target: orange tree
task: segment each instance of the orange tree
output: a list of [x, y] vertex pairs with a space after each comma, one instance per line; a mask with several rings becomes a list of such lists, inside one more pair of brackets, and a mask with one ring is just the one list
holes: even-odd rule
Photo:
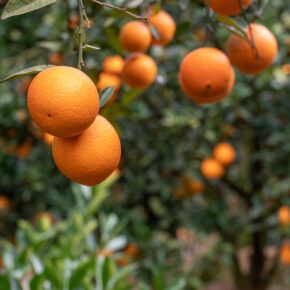
[[[55, 65], [63, 64], [83, 68], [96, 83], [102, 69], [101, 62], [105, 57], [116, 53], [126, 56], [118, 37], [119, 31], [128, 20], [121, 11], [134, 16], [139, 21], [144, 19], [139, 17], [142, 13], [150, 19], [150, 13], [157, 13], [161, 6], [172, 15], [178, 24], [174, 40], [167, 46], [152, 46], [148, 52], [152, 58], [146, 57], [151, 66], [140, 61], [142, 54], [128, 57], [124, 81], [137, 89], [124, 85], [113, 104], [102, 109], [101, 113], [110, 119], [118, 128], [122, 135], [123, 156], [120, 168], [123, 176], [113, 189], [115, 193], [107, 207], [127, 217], [129, 225], [128, 232], [144, 250], [148, 258], [155, 262], [158, 257], [166, 266], [171, 252], [166, 251], [162, 259], [163, 244], [153, 241], [162, 232], [175, 237], [181, 227], [194, 228], [207, 233], [213, 232], [218, 233], [225, 244], [230, 246], [231, 264], [237, 288], [265, 290], [277, 268], [278, 249], [287, 235], [287, 225], [280, 228], [277, 222], [277, 213], [280, 206], [289, 204], [288, 155], [287, 134], [289, 134], [287, 92], [289, 88], [287, 59], [289, 52], [289, 16], [286, 11], [290, 6], [282, 1], [268, 4], [264, 1], [247, 1], [253, 4], [246, 10], [248, 3], [241, 9], [240, 3], [231, 14], [240, 14], [234, 19], [213, 13], [202, 2], [174, 1], [161, 1], [151, 8], [149, 1], [121, 1], [130, 11], [108, 6], [113, 9], [107, 10], [97, 4], [102, 1], [83, 3], [79, 0], [78, 5], [69, 2], [56, 4], [29, 14], [29, 21], [26, 15], [8, 18], [0, 28], [3, 43], [1, 70], [3, 77], [12, 71], [11, 67], [30, 67], [48, 62]], [[3, 141], [1, 155], [1, 193], [16, 201], [14, 211], [22, 215], [27, 211], [30, 215], [38, 208], [53, 207], [63, 211], [71, 201], [67, 188], [68, 181], [56, 171], [48, 152], [39, 140], [39, 134], [24, 110], [26, 90], [28, 81], [23, 79], [2, 86], [3, 97], [1, 101], [1, 130]], [[205, 68], [215, 71], [216, 65], [209, 65], [206, 55], [203, 63], [196, 67], [189, 66], [187, 78], [178, 79], [179, 66], [186, 54], [196, 48], [211, 46], [224, 49], [229, 30], [244, 38], [246, 44], [251, 45], [250, 55], [254, 54], [254, 63], [259, 57], [257, 51], [260, 47], [251, 33], [245, 34], [243, 27], [254, 21], [260, 21], [274, 32], [279, 41], [280, 53], [275, 65], [260, 75], [246, 76], [237, 72], [235, 86], [230, 96], [216, 104], [199, 106], [183, 95], [197, 101], [205, 95], [195, 89], [196, 82], [191, 82], [191, 74], [203, 81], [202, 74]], [[212, 157], [215, 145], [225, 140], [232, 144], [237, 153], [237, 161], [226, 169], [224, 177], [220, 178], [224, 169], [219, 163], [209, 166], [210, 174], [201, 174], [200, 165], [203, 159]], [[228, 68], [227, 86], [221, 88], [215, 83], [209, 84], [206, 101], [216, 101], [212, 88], [220, 100], [230, 92], [232, 78]], [[15, 0], [6, 6], [4, 17], [23, 13], [24, 2]], [[153, 20], [149, 28], [153, 39], [161, 41], [166, 35]], [[249, 248], [249, 265], [246, 270], [242, 268], [238, 257], [241, 249]], [[272, 245], [276, 250], [276, 257], [266, 264], [265, 250]], [[158, 75], [155, 83], [145, 90], [154, 81], [155, 71], [152, 59], [157, 63]], [[19, 74], [31, 74], [43, 70], [42, 66]], [[92, 27], [85, 30], [87, 14]], [[219, 10], [209, 1], [213, 9], [222, 14], [229, 14]], [[186, 274], [190, 277], [197, 269], [190, 269]], [[189, 289], [195, 289], [189, 278], [187, 285]], [[242, 69], [239, 60], [231, 61]], [[38, 3], [35, 8], [45, 5], [37, 1], [30, 1]], [[133, 65], [136, 61], [140, 68], [135, 70]], [[98, 85], [104, 89], [110, 84]], [[55, 1], [45, 1], [46, 6]], [[195, 192], [204, 192], [197, 197]], [[16, 218], [14, 213], [9, 218]], [[60, 197], [60, 191], [65, 193]]]

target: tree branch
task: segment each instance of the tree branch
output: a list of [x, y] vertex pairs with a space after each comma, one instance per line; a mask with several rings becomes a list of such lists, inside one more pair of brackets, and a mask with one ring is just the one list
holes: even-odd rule
[[104, 7], [110, 8], [124, 13], [133, 17], [142, 21], [146, 22], [148, 21], [147, 18], [136, 14], [129, 11], [125, 8], [116, 6], [111, 4], [105, 3], [102, 1], [95, 0], [91, 0], [91, 1]]

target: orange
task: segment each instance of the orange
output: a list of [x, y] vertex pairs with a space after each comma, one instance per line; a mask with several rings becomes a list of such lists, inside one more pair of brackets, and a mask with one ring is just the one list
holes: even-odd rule
[[113, 56], [109, 56], [105, 58], [102, 64], [102, 68], [103, 72], [107, 72], [105, 73], [120, 75], [122, 72], [124, 67], [125, 61], [120, 55], [115, 55]]
[[184, 188], [192, 194], [200, 193], [204, 191], [204, 184], [198, 180], [185, 177], [181, 180], [184, 187]]
[[69, 17], [68, 26], [71, 30], [77, 29], [76, 28], [78, 27], [79, 23], [79, 16], [77, 15], [72, 15]]
[[[248, 74], [257, 74], [263, 71], [272, 65], [275, 60], [278, 53], [278, 46], [277, 41], [275, 37], [271, 31], [266, 27], [260, 24], [252, 23], [246, 30], [246, 34], [248, 38], [248, 41], [235, 34], [231, 34], [227, 42], [227, 54], [232, 64], [236, 66], [241, 72]], [[252, 41], [255, 47], [250, 46]]]
[[170, 14], [169, 14], [165, 11], [162, 10], [157, 13], [149, 16], [148, 19], [149, 23], [156, 28], [157, 31], [159, 35], [159, 39], [155, 39], [153, 36], [152, 43], [152, 44], [165, 46], [169, 44], [172, 40], [174, 37], [176, 30], [176, 25], [174, 20]]
[[0, 210], [10, 210], [11, 208], [11, 204], [12, 206], [11, 200], [5, 196], [0, 196]]
[[53, 142], [54, 136], [49, 134], [45, 132], [44, 132], [42, 137], [44, 142], [49, 145], [51, 145]]
[[290, 207], [286, 206], [282, 206], [279, 210], [278, 213], [278, 217], [280, 224], [285, 225], [289, 225], [290, 223]]
[[128, 258], [124, 256], [120, 256], [116, 261], [117, 265], [120, 267], [124, 267], [129, 264], [129, 260]]
[[182, 200], [180, 199], [185, 199], [188, 195], [185, 189], [183, 188], [176, 188], [178, 189], [174, 189], [173, 193], [176, 198]]
[[111, 175], [117, 167], [119, 163], [121, 155], [121, 146], [119, 136], [111, 124], [102, 116], [98, 115], [92, 125], [80, 135], [72, 138], [60, 138], [56, 137], [52, 145], [52, 151], [54, 160], [57, 166], [63, 174], [72, 180], [81, 184], [89, 186], [95, 185], [101, 182]]
[[220, 14], [230, 16], [240, 14], [242, 9], [241, 8], [241, 3], [244, 10], [252, 4], [252, 0], [207, 0], [207, 2], [214, 11]]
[[125, 254], [131, 257], [137, 257], [139, 253], [139, 249], [138, 249], [137, 245], [130, 243], [132, 244], [128, 244], [124, 251]]
[[235, 150], [231, 144], [224, 142], [225, 143], [220, 143], [214, 148], [213, 153], [214, 158], [222, 164], [226, 166], [231, 164], [235, 161], [236, 157], [236, 153]]
[[49, 64], [56, 65], [58, 65], [62, 64], [63, 60], [63, 55], [60, 53], [55, 52], [55, 53], [50, 54], [48, 60]]
[[187, 96], [194, 101], [200, 104], [207, 103], [213, 103], [218, 101], [230, 94], [235, 82], [235, 74], [229, 60], [225, 54], [216, 48], [205, 47], [194, 50], [185, 56], [180, 66], [179, 79], [180, 85], [186, 96]]
[[282, 262], [287, 265], [290, 265], [290, 243], [285, 243], [285, 244], [281, 246], [280, 253], [280, 258], [281, 262]]
[[34, 122], [44, 131], [54, 136], [63, 137], [72, 137], [81, 133], [92, 124], [99, 110], [99, 96], [95, 85], [89, 77], [81, 71], [72, 67], [62, 66], [54, 66], [46, 69], [38, 74], [32, 81], [28, 91], [28, 109]]
[[130, 56], [126, 61], [123, 72], [123, 79], [125, 83], [134, 88], [138, 88], [143, 89], [148, 87], [155, 81], [157, 74], [157, 66], [154, 60], [149, 56], [145, 54], [141, 53], [137, 53]]
[[202, 172], [203, 176], [209, 179], [219, 179], [223, 177], [224, 175], [224, 169], [222, 165], [216, 160], [211, 158], [207, 158], [202, 161], [200, 169], [201, 169], [201, 174]]
[[18, 157], [23, 159], [27, 157], [28, 157], [28, 156], [32, 150], [32, 142], [29, 140], [28, 140], [24, 142], [17, 148], [16, 153]]
[[151, 43], [152, 38], [150, 30], [148, 26], [144, 23], [140, 21], [131, 21], [127, 23], [121, 28], [121, 29], [119, 37], [121, 45], [124, 49], [130, 52], [141, 52], [146, 51], [149, 47]]
[[108, 87], [114, 86], [114, 93], [106, 104], [107, 105], [113, 103], [117, 97], [117, 95], [121, 85], [121, 81], [119, 77], [118, 76], [107, 73], [101, 73], [99, 76], [99, 80], [97, 84], [97, 86], [98, 90], [102, 90]]

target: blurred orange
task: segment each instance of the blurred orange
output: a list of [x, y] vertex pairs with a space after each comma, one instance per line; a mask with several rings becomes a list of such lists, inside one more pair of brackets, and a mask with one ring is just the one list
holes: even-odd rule
[[12, 203], [10, 199], [5, 196], [1, 195], [3, 196], [0, 196], [0, 209], [1, 211], [5, 210], [7, 211], [11, 209], [12, 205]]
[[187, 191], [193, 195], [197, 193], [202, 193], [204, 190], [204, 184], [200, 181], [196, 179], [192, 178], [184, 177], [181, 180], [181, 181], [184, 187]]
[[71, 15], [69, 18], [68, 25], [68, 27], [72, 30], [76, 29], [78, 27], [79, 23], [79, 16], [75, 15]]
[[48, 63], [54, 65], [61, 65], [63, 61], [64, 58], [62, 54], [58, 52], [53, 52], [55, 53], [50, 54], [48, 59]]
[[287, 265], [290, 265], [290, 243], [285, 243], [285, 244], [281, 246], [280, 253], [280, 258], [281, 262], [282, 262]]
[[173, 193], [176, 198], [179, 199], [183, 199], [187, 197], [187, 192], [183, 189], [185, 188], [176, 188], [178, 189], [174, 189]]
[[113, 86], [114, 88], [114, 93], [106, 104], [108, 105], [112, 103], [116, 100], [119, 90], [121, 86], [121, 81], [119, 77], [118, 76], [106, 73], [100, 73], [99, 78], [97, 85], [98, 90], [102, 90], [108, 87]]
[[223, 177], [224, 175], [224, 168], [221, 163], [216, 160], [212, 158], [207, 158], [203, 160], [200, 167], [201, 172], [203, 176], [209, 179], [219, 179]]
[[137, 245], [136, 245], [132, 243], [130, 244], [128, 244], [124, 251], [125, 254], [131, 257], [137, 257], [139, 253], [139, 249], [138, 249]]
[[105, 58], [102, 64], [102, 68], [103, 72], [111, 74], [121, 75], [122, 74], [125, 62], [125, 60], [119, 55], [115, 55], [113, 56], [109, 56]]
[[129, 264], [129, 261], [127, 257], [123, 256], [119, 257], [116, 261], [116, 262], [119, 267], [123, 267]]
[[282, 65], [281, 70], [282, 68], [282, 71], [286, 74], [290, 74], [290, 64], [286, 64]]
[[24, 159], [24, 158], [28, 157], [28, 156], [32, 150], [32, 142], [29, 140], [24, 141], [21, 145], [20, 143], [20, 145], [16, 150], [16, 155], [20, 158]]
[[280, 224], [285, 225], [286, 225], [290, 224], [290, 207], [286, 206], [282, 206], [279, 210], [278, 213], [278, 217]]
[[21, 109], [17, 112], [16, 116], [17, 120], [22, 123], [27, 119], [27, 115], [26, 110], [22, 109]]
[[213, 154], [214, 158], [222, 164], [226, 166], [230, 165], [231, 164], [235, 161], [236, 157], [236, 153], [235, 150], [231, 144], [224, 142], [222, 143], [218, 143], [220, 144], [216, 145], [213, 151]]

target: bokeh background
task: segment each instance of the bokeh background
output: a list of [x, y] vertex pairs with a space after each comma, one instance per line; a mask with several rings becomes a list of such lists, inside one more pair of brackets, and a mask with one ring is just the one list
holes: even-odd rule
[[[290, 206], [290, 101], [290, 3], [282, 0], [258, 1], [247, 12], [247, 20], [262, 22], [275, 34], [279, 43], [279, 56], [271, 68], [258, 76], [244, 76], [237, 71], [236, 85], [231, 95], [217, 104], [198, 106], [184, 96], [178, 84], [179, 64], [186, 53], [198, 47], [213, 46], [223, 49], [229, 32], [206, 7], [202, 1], [164, 1], [156, 3], [174, 17], [177, 24], [176, 36], [167, 48], [153, 47], [148, 52], [158, 64], [158, 76], [155, 84], [145, 91], [133, 89], [123, 84], [114, 103], [103, 108], [100, 113], [107, 117], [119, 132], [122, 142], [122, 160], [118, 171], [105, 183], [95, 188], [88, 188], [72, 183], [61, 174], [53, 163], [49, 139], [32, 121], [27, 113], [26, 96], [31, 76], [0, 84], [0, 206], [1, 264], [0, 289], [96, 289], [101, 290], [144, 289], [165, 290], [194, 289], [285, 290], [290, 288], [290, 249], [281, 260], [281, 250], [289, 241], [289, 224], [280, 224], [279, 208]], [[73, 36], [78, 25], [77, 2], [72, 0], [59, 2], [29, 14], [10, 18], [0, 23], [0, 78], [27, 67], [42, 64], [77, 66], [77, 52], [73, 50]], [[104, 57], [117, 54], [127, 57], [119, 43], [118, 35], [122, 25], [133, 18], [125, 14], [87, 1], [85, 5], [92, 27], [87, 30], [88, 43], [101, 48], [96, 54], [85, 53], [85, 72], [97, 83]], [[207, 180], [200, 172], [200, 161], [212, 155], [213, 148], [220, 142], [230, 142], [238, 153], [236, 162], [228, 167], [224, 178], [216, 181]], [[130, 9], [138, 14], [146, 12], [150, 1], [106, 1]], [[242, 25], [246, 25], [245, 19], [239, 16], [235, 20]], [[6, 3], [2, 0], [0, 4], [2, 9]], [[247, 196], [247, 201], [242, 197], [244, 192]]]

